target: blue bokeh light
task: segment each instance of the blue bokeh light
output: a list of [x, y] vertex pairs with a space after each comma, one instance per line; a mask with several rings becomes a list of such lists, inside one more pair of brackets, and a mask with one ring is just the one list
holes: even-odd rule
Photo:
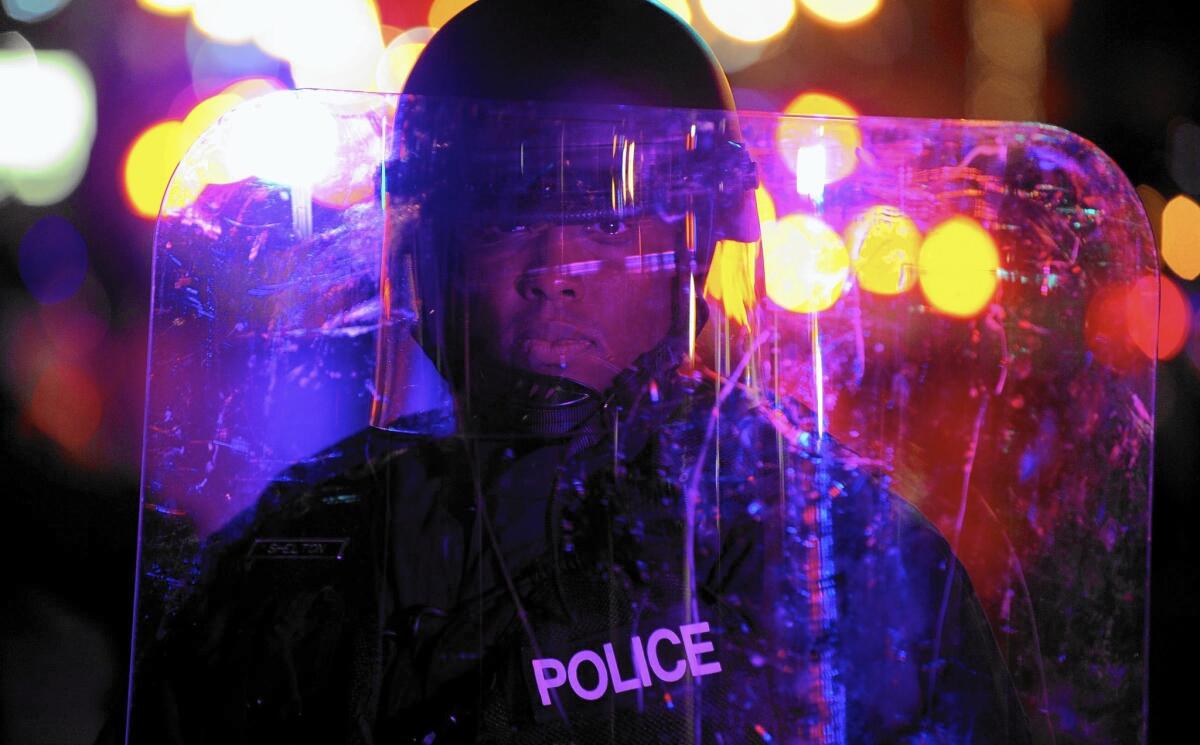
[[83, 238], [70, 222], [61, 217], [52, 215], [41, 219], [26, 232], [20, 242], [18, 267], [20, 275], [30, 293], [42, 304], [56, 303], [67, 299], [74, 295], [84, 281], [88, 266], [87, 246]]

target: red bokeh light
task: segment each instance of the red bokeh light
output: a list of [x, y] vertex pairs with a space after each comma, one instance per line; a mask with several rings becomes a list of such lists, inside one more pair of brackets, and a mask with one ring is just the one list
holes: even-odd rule
[[[1187, 340], [1191, 322], [1191, 310], [1187, 299], [1174, 281], [1168, 277], [1161, 276], [1161, 295], [1158, 281], [1153, 277], [1142, 277], [1130, 288], [1126, 297], [1126, 315], [1129, 334], [1139, 350], [1148, 357], [1164, 360], [1171, 359], [1182, 350]], [[1157, 350], [1154, 344], [1157, 327]]]
[[70, 364], [58, 363], [50, 366], [41, 376], [35, 386], [26, 413], [29, 421], [68, 452], [79, 458], [85, 458], [88, 447], [100, 424], [103, 401], [102, 395], [89, 375], [82, 370]]

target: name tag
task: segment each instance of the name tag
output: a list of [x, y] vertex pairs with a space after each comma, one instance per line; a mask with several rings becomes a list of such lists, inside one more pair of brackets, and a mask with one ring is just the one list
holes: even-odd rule
[[261, 538], [254, 541], [247, 558], [251, 561], [263, 559], [328, 560], [342, 560], [350, 538]]

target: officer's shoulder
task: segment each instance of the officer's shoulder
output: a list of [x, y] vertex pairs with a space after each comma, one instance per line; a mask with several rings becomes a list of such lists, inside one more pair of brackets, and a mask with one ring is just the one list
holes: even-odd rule
[[365, 428], [288, 466], [269, 481], [252, 505], [216, 532], [209, 541], [211, 547], [233, 543], [251, 536], [266, 534], [286, 534], [289, 530], [298, 535], [322, 527], [357, 518], [365, 503], [372, 498], [384, 473], [395, 464], [414, 457], [413, 450], [419, 446], [415, 441], [370, 428]]

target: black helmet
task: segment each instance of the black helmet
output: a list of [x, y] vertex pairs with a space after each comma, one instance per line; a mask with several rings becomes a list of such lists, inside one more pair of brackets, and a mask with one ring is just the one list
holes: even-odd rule
[[[742, 146], [728, 81], [711, 51], [691, 29], [657, 4], [640, 0], [582, 3], [541, 0], [480, 0], [459, 14], [434, 36], [409, 76], [398, 113], [387, 187], [401, 226], [385, 270], [385, 311], [409, 318], [422, 347], [467, 405], [473, 431], [567, 434], [608, 404], [627, 405], [649, 386], [660, 387], [677, 370], [708, 313], [699, 294], [717, 239], [756, 240], [758, 227], [753, 202], [756, 171]], [[652, 251], [654, 271], [671, 270], [671, 306], [643, 308], [643, 317], [665, 319], [636, 355], [616, 353], [594, 335], [554, 321], [498, 347], [496, 328], [481, 327], [478, 307], [473, 324], [464, 286], [482, 273], [536, 303], [548, 297], [533, 278], [566, 275], [539, 263], [507, 279], [483, 267], [478, 254], [511, 235], [532, 236], [539, 225], [597, 235], [618, 234], [638, 221], [671, 226], [675, 238], [670, 251]], [[383, 399], [397, 394], [388, 361], [398, 353], [384, 342], [377, 386]], [[640, 233], [637, 256], [622, 256], [626, 272], [647, 273]], [[377, 406], [374, 423], [388, 428], [387, 406]], [[567, 360], [578, 348], [591, 349], [574, 363]], [[463, 238], [464, 225], [478, 230], [476, 237]]]
[[459, 13], [432, 38], [407, 79], [404, 93], [488, 100], [630, 105], [683, 109], [734, 110], [734, 103], [728, 82], [715, 56], [700, 37], [673, 14], [649, 0], [480, 0]]

